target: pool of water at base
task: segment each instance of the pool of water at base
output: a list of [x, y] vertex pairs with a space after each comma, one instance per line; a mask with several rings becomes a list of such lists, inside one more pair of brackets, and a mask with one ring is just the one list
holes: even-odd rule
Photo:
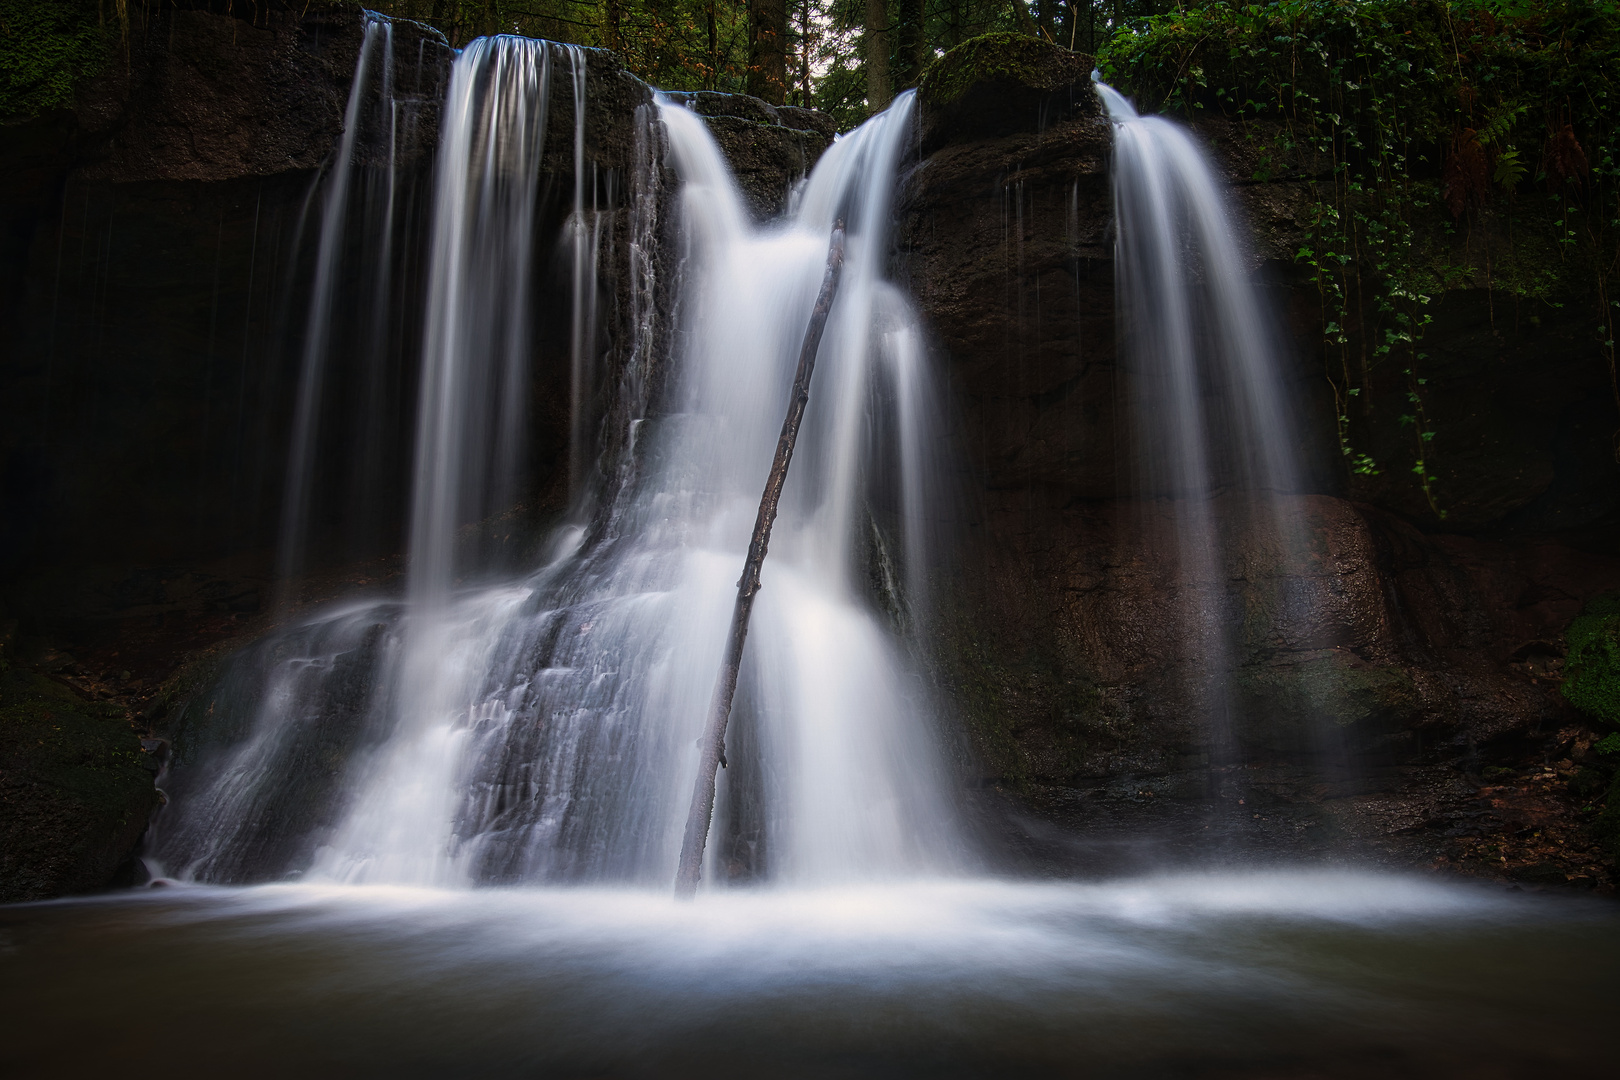
[[803, 890], [716, 891], [684, 904], [658, 893], [600, 889], [437, 890], [304, 884], [233, 888], [174, 887], [0, 908], [0, 1072], [7, 1076], [774, 1077], [1610, 1077], [1620, 1008], [1620, 909], [1611, 903], [1364, 872], [1294, 872], [1179, 874], [1102, 883], [939, 881]]

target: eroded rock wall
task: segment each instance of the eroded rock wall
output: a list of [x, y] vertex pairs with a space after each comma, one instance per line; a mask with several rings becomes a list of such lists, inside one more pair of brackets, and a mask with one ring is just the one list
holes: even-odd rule
[[[1200, 814], [1244, 808], [1239, 833], [1266, 831], [1252, 804], [1320, 807], [1337, 798], [1360, 800], [1332, 820], [1343, 849], [1408, 863], [1459, 856], [1454, 840], [1499, 830], [1480, 770], [1558, 761], [1567, 779], [1592, 732], [1557, 692], [1561, 632], [1587, 599], [1620, 583], [1615, 543], [1620, 483], [1608, 439], [1616, 425], [1607, 371], [1576, 302], [1530, 309], [1477, 289], [1441, 295], [1424, 342], [1423, 397], [1436, 434], [1428, 453], [1441, 519], [1410, 471], [1405, 374], [1392, 359], [1374, 374], [1381, 394], [1356, 436], [1384, 466], [1377, 474], [1354, 475], [1340, 457], [1324, 342], [1321, 297], [1295, 257], [1305, 239], [1311, 162], [1290, 162], [1273, 181], [1257, 182], [1254, 143], [1232, 124], [1201, 130], [1250, 230], [1255, 269], [1284, 341], [1284, 393], [1300, 407], [1294, 458], [1304, 482], [1269, 518], [1229, 492], [1213, 505], [1226, 553], [1214, 581], [1183, 581], [1176, 565], [1173, 506], [1132, 492], [1132, 421], [1119, 396], [1108, 124], [1063, 52], [1025, 41], [1014, 60], [992, 54], [980, 72], [935, 78], [955, 95], [941, 102], [922, 89], [923, 152], [906, 178], [900, 205], [900, 262], [926, 315], [950, 382], [960, 479], [961, 563], [941, 587], [940, 651], [983, 755], [984, 783], [1017, 790], [1076, 829], [1129, 830], [1163, 820], [1198, 832], [1211, 826]], [[1188, 626], [1213, 614], [1221, 641], [1198, 640]], [[1265, 842], [1289, 850], [1307, 835], [1288, 825]], [[1571, 839], [1572, 867], [1593, 850]], [[1194, 816], [1164, 816], [1168, 801]]]

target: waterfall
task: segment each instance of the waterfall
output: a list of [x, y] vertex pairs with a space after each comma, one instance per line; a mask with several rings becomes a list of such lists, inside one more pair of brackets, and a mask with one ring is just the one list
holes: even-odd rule
[[[455, 62], [438, 165], [412, 510], [409, 582], [404, 600], [343, 605], [266, 639], [232, 662], [210, 695], [190, 764], [177, 771], [152, 856], [169, 873], [206, 881], [265, 880], [300, 874], [327, 881], [441, 884], [598, 882], [666, 887], [672, 882], [703, 724], [740, 568], [835, 218], [848, 222], [847, 260], [753, 618], [709, 849], [705, 881], [829, 882], [945, 872], [960, 864], [958, 829], [933, 719], [937, 712], [914, 659], [920, 585], [927, 577], [930, 462], [940, 437], [922, 332], [909, 300], [885, 275], [892, 194], [914, 107], [911, 94], [831, 147], [808, 180], [792, 219], [758, 229], [701, 118], [666, 101], [642, 111], [630, 192], [630, 325], [596, 468], [569, 468], [577, 503], [539, 566], [502, 582], [458, 586], [455, 531], [510, 496], [528, 337], [532, 212], [554, 46], [510, 37], [475, 40]], [[574, 212], [566, 225], [573, 272], [570, 445], [587, 442], [592, 299], [603, 212], [585, 229], [583, 56], [568, 50], [576, 107]], [[674, 251], [657, 259], [660, 152], [679, 180]], [[653, 289], [673, 291], [674, 332], [658, 335]], [[670, 370], [656, 395], [647, 372], [659, 363]], [[656, 281], [656, 265], [680, 265], [678, 278]]]
[[[586, 489], [589, 426], [588, 413], [591, 350], [596, 339], [597, 279], [602, 215], [595, 205], [596, 187], [593, 174], [591, 184], [587, 185], [585, 147], [586, 89], [586, 64], [583, 50], [577, 46], [567, 46], [574, 103], [574, 202], [568, 226], [573, 271], [570, 340], [570, 370], [569, 493], [578, 506]], [[585, 209], [587, 186], [590, 190], [592, 212], [588, 223]]]
[[1145, 513], [1143, 529], [1150, 543], [1167, 543], [1177, 553], [1180, 624], [1198, 672], [1191, 681], [1196, 707], [1210, 716], [1212, 750], [1219, 759], [1234, 755], [1229, 685], [1234, 630], [1245, 618], [1227, 594], [1233, 558], [1271, 549], [1259, 533], [1274, 537], [1282, 568], [1296, 567], [1304, 547], [1297, 520], [1281, 505], [1279, 497], [1299, 491], [1292, 421], [1285, 397], [1273, 328], [1252, 282], [1252, 267], [1228, 212], [1224, 193], [1200, 147], [1188, 133], [1164, 118], [1139, 116], [1127, 99], [1099, 81], [1096, 86], [1115, 128], [1113, 186], [1116, 217], [1116, 292], [1124, 390], [1134, 437], [1134, 494], [1167, 507], [1166, 513]]
[[389, 22], [366, 15], [363, 40], [344, 113], [344, 129], [332, 161], [321, 206], [319, 238], [295, 402], [279, 544], [281, 578], [285, 582], [302, 568], [309, 515], [319, 417], [326, 378], [325, 368], [331, 349], [330, 333], [337, 277], [350, 199], [350, 178], [360, 126], [361, 112], [375, 65], [381, 67], [388, 82], [392, 66], [392, 27]]
[[312, 215], [317, 223], [309, 265], [295, 259], [296, 272], [308, 272], [307, 306], [296, 346], [298, 357], [277, 549], [283, 604], [292, 599], [285, 590], [321, 556], [370, 557], [398, 540], [397, 512], [407, 471], [396, 463], [409, 428], [400, 419], [409, 395], [405, 356], [414, 349], [414, 333], [404, 328], [401, 312], [412, 307], [411, 263], [416, 254], [409, 235], [418, 225], [415, 171], [401, 161], [421, 154], [415, 123], [423, 96], [397, 86], [393, 23], [367, 12], [361, 45], [344, 112], [342, 135], [309, 192], [297, 234]]
[[418, 414], [410, 541], [410, 599], [420, 608], [437, 609], [445, 604], [454, 570], [454, 531], [504, 503], [515, 489], [524, 420], [525, 372], [529, 349], [534, 213], [549, 105], [551, 49], [546, 42], [505, 36], [475, 39], [455, 62], [444, 115], [435, 199], [421, 395]]

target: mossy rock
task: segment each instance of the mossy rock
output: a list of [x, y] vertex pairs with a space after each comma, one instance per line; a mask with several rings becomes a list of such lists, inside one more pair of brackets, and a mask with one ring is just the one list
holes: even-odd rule
[[1607, 593], [1591, 599], [1566, 631], [1568, 649], [1562, 693], [1571, 704], [1590, 716], [1620, 727], [1620, 593]]
[[72, 108], [75, 88], [83, 80], [102, 71], [117, 35], [94, 0], [5, 0], [0, 6], [0, 124], [24, 121], [50, 110]]
[[970, 39], [936, 59], [924, 73], [918, 88], [924, 131], [924, 153], [949, 143], [1033, 131], [1076, 116], [1100, 116], [1100, 106], [1090, 84], [1091, 58], [1034, 37], [1002, 32]]
[[13, 667], [0, 673], [0, 851], [0, 901], [32, 900], [107, 887], [129, 861], [159, 797], [154, 784], [155, 767], [121, 709], [85, 700], [69, 688], [39, 674]]
[[1590, 837], [1612, 858], [1620, 859], [1620, 774], [1615, 774], [1601, 800], [1602, 810], [1589, 826]]
[[1087, 58], [1040, 39], [1012, 32], [996, 32], [971, 39], [943, 54], [926, 69], [920, 84], [920, 96], [929, 104], [940, 106], [958, 102], [976, 84], [994, 81], [1015, 83], [1028, 88], [1050, 92], [1066, 86], [1087, 75], [1089, 68]]

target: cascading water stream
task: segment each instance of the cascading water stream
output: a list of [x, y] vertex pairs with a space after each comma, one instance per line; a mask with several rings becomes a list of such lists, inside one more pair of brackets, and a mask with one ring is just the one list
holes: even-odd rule
[[[466, 667], [482, 658], [458, 645], [487, 641], [507, 606], [479, 610], [473, 635], [451, 609], [456, 562], [455, 537], [460, 526], [506, 504], [514, 492], [523, 432], [535, 207], [548, 117], [552, 46], [545, 42], [506, 36], [475, 40], [453, 67], [435, 205], [422, 393], [419, 406], [407, 597], [397, 669], [387, 675], [395, 732], [377, 751], [350, 813], [316, 862], [316, 873], [343, 878], [431, 883], [454, 879], [451, 844], [457, 763], [466, 741], [466, 724], [457, 722], [470, 674]], [[582, 63], [571, 49], [575, 100], [583, 98]], [[577, 128], [584, 112], [576, 105]]]
[[[361, 45], [345, 108], [342, 134], [307, 196], [295, 235], [302, 242], [306, 224], [314, 224], [310, 256], [292, 260], [293, 274], [307, 273], [307, 283], [294, 287], [307, 307], [282, 315], [297, 355], [277, 546], [280, 607], [288, 606], [300, 575], [340, 557], [360, 561], [398, 548], [408, 478], [409, 410], [418, 333], [421, 286], [417, 271], [423, 225], [424, 152], [418, 122], [423, 105], [431, 105], [421, 87], [423, 60], [418, 50], [414, 91], [406, 60], [395, 53], [395, 24], [380, 15], [365, 14]], [[274, 370], [259, 376], [274, 382]]]
[[514, 492], [523, 432], [526, 373], [530, 347], [530, 283], [534, 265], [534, 212], [549, 109], [552, 46], [545, 42], [506, 36], [476, 39], [456, 60], [446, 103], [435, 196], [421, 395], [418, 410], [410, 539], [410, 601], [417, 610], [436, 610], [445, 605], [453, 576], [455, 530], [503, 505]]
[[[567, 46], [575, 115], [574, 142], [574, 207], [567, 226], [572, 258], [570, 349], [570, 370], [569, 493], [578, 511], [583, 511], [588, 459], [588, 410], [591, 352], [596, 338], [597, 280], [602, 214], [595, 206], [596, 189], [594, 174], [588, 186], [585, 149], [586, 81], [587, 72], [584, 51], [577, 46]], [[587, 186], [593, 209], [588, 223], [586, 214]]]
[[[673, 876], [704, 716], [728, 621], [731, 598], [835, 217], [850, 223], [843, 294], [833, 311], [753, 623], [704, 878], [824, 882], [946, 871], [959, 864], [958, 833], [928, 701], [896, 625], [878, 612], [907, 610], [904, 582], [923, 580], [932, 394], [914, 311], [883, 273], [896, 164], [912, 121], [910, 95], [828, 150], [806, 185], [792, 221], [757, 230], [702, 119], [666, 102], [658, 111], [680, 188], [681, 263], [672, 379], [661, 411], [647, 414], [643, 370], [653, 335], [638, 325], [619, 394], [623, 432], [605, 439], [589, 520], [574, 514], [541, 570], [504, 584], [456, 592], [454, 534], [504, 489], [498, 478], [515, 455], [503, 407], [519, 394], [533, 196], [553, 47], [498, 37], [475, 42], [456, 60], [441, 147], [418, 437], [409, 583], [405, 604], [369, 604], [326, 613], [262, 646], [238, 665], [236, 694], [254, 714], [232, 741], [194, 769], [154, 847], [168, 871], [204, 880], [260, 880], [298, 873], [333, 881], [440, 884], [589, 881], [667, 886]], [[646, 247], [653, 242], [652, 168], [638, 165], [632, 188], [632, 313], [651, 311]], [[576, 320], [591, 317], [587, 283], [574, 281]], [[579, 190], [569, 236], [587, 235]], [[576, 107], [576, 155], [582, 152], [583, 109]], [[570, 56], [578, 103], [583, 59]], [[896, 468], [873, 465], [887, 446]], [[637, 139], [648, 155], [662, 140]]]
[[1226, 198], [1201, 149], [1189, 134], [1164, 118], [1139, 116], [1128, 100], [1104, 83], [1095, 83], [1115, 128], [1113, 183], [1117, 227], [1116, 290], [1125, 393], [1133, 426], [1136, 495], [1168, 506], [1169, 536], [1148, 520], [1142, 526], [1150, 542], [1165, 541], [1177, 552], [1181, 625], [1195, 663], [1203, 670], [1193, 681], [1196, 706], [1211, 720], [1211, 749], [1219, 760], [1234, 755], [1228, 686], [1232, 627], [1243, 622], [1226, 593], [1233, 551], [1253, 551], [1262, 533], [1275, 537], [1284, 567], [1297, 565], [1303, 549], [1298, 523], [1281, 505], [1280, 497], [1300, 490], [1293, 456], [1295, 443], [1271, 326], [1251, 280], [1252, 268], [1226, 208]]
[[278, 550], [280, 555], [279, 577], [286, 582], [302, 569], [307, 530], [327, 361], [331, 351], [331, 325], [340, 262], [351, 193], [349, 180], [361, 127], [361, 114], [376, 68], [381, 70], [385, 105], [389, 103], [393, 62], [392, 23], [367, 15], [361, 48], [344, 113], [344, 128], [333, 158], [321, 205], [320, 230], [295, 403]]

